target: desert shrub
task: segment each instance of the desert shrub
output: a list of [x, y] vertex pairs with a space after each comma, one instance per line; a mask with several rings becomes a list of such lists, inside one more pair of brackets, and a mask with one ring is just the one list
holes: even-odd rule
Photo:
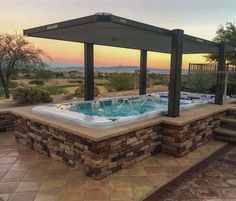
[[67, 92], [65, 88], [64, 90], [64, 86], [55, 86], [52, 85], [48, 86], [44, 86], [40, 88], [43, 89], [43, 90], [48, 92], [49, 94], [54, 95], [67, 94]]
[[83, 82], [83, 80], [69, 80], [68, 83], [74, 83], [77, 84], [75, 83], [82, 84]]
[[157, 85], [168, 85], [169, 83], [169, 75], [165, 75], [157, 74], [156, 80], [155, 78], [154, 80], [154, 84]]
[[233, 95], [236, 95], [236, 82], [228, 82], [227, 91], [227, 95], [231, 95], [229, 96]]
[[4, 90], [1, 86], [0, 89], [0, 97], [2, 97], [6, 94], [4, 94]]
[[73, 94], [70, 94], [63, 96], [63, 100], [71, 100], [76, 96]]
[[209, 93], [213, 91], [214, 91], [215, 83], [214, 75], [203, 71], [199, 71], [192, 75], [188, 75], [182, 79], [182, 82], [181, 87], [183, 91], [186, 91], [200, 93]]
[[111, 86], [116, 90], [118, 91], [125, 90], [133, 89], [134, 85], [133, 81], [133, 77], [132, 74], [128, 73], [114, 73], [109, 76], [110, 83], [111, 81]]
[[52, 102], [52, 99], [49, 93], [46, 91], [37, 87], [27, 86], [20, 86], [16, 88], [15, 88], [13, 92], [13, 98], [17, 103], [22, 104], [29, 104], [45, 102], [44, 103]]
[[[74, 95], [79, 97], [83, 97], [84, 95], [84, 84], [81, 84], [80, 87], [75, 90]], [[94, 96], [98, 96], [99, 94], [99, 90], [98, 86], [95, 85], [94, 88]]]
[[16, 88], [18, 86], [18, 82], [16, 81], [10, 80], [9, 84], [9, 88], [12, 89]]
[[36, 85], [44, 85], [44, 81], [42, 80], [33, 80], [29, 82], [29, 84]]

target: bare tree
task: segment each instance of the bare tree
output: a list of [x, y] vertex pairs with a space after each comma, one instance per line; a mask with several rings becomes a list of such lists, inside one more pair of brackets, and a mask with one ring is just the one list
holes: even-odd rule
[[6, 99], [7, 98], [9, 98], [9, 85], [10, 79], [12, 74], [15, 70], [24, 68], [25, 69], [37, 68], [45, 66], [45, 64], [43, 60], [43, 56], [47, 56], [46, 55], [42, 50], [35, 47], [31, 42], [27, 41], [24, 37], [20, 35], [0, 34], [0, 81], [4, 90]]

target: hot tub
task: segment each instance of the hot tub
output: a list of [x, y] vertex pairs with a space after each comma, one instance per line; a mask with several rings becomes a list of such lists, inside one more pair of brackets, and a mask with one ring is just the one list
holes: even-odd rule
[[[167, 114], [168, 102], [168, 95], [167, 91], [162, 93], [156, 93], [148, 95], [123, 97], [109, 98], [102, 99], [95, 101], [80, 101], [62, 104], [56, 104], [43, 106], [39, 106], [32, 108], [33, 112], [39, 113], [50, 117], [70, 122], [86, 127], [105, 128], [109, 128], [132, 123], [159, 116]], [[181, 92], [180, 105], [180, 109], [185, 109], [193, 107], [199, 105], [208, 103], [214, 101], [214, 96], [205, 96], [204, 100], [199, 93], [199, 95], [191, 93]]]

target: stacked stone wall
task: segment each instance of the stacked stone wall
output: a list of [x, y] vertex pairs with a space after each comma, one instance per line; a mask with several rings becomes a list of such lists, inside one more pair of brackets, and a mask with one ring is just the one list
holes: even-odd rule
[[0, 132], [2, 132], [11, 131], [15, 129], [15, 115], [7, 112], [6, 113], [4, 112], [5, 113], [0, 113]]

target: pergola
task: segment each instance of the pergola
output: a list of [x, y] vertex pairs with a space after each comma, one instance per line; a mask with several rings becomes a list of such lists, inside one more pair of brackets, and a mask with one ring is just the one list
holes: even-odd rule
[[[231, 52], [236, 51], [236, 49], [228, 46], [224, 43], [219, 44], [217, 43], [192, 36], [184, 34], [184, 31], [179, 29], [169, 30], [142, 23], [107, 13], [97, 13], [97, 14], [76, 19], [56, 23], [25, 30], [24, 31], [24, 35], [28, 36], [51, 39], [84, 43], [85, 91], [85, 100], [94, 100], [94, 44], [128, 48], [140, 50], [140, 86], [139, 91], [140, 95], [146, 94], [146, 83], [147, 61], [147, 51], [167, 53], [171, 53], [170, 76], [168, 110], [168, 116], [175, 117], [179, 116], [180, 96], [181, 73], [182, 67], [182, 54], [209, 53], [219, 53], [219, 60], [218, 71], [225, 71], [225, 56], [226, 52]], [[219, 73], [217, 79], [217, 84], [215, 102], [217, 104], [223, 104], [224, 84], [224, 75]]]

